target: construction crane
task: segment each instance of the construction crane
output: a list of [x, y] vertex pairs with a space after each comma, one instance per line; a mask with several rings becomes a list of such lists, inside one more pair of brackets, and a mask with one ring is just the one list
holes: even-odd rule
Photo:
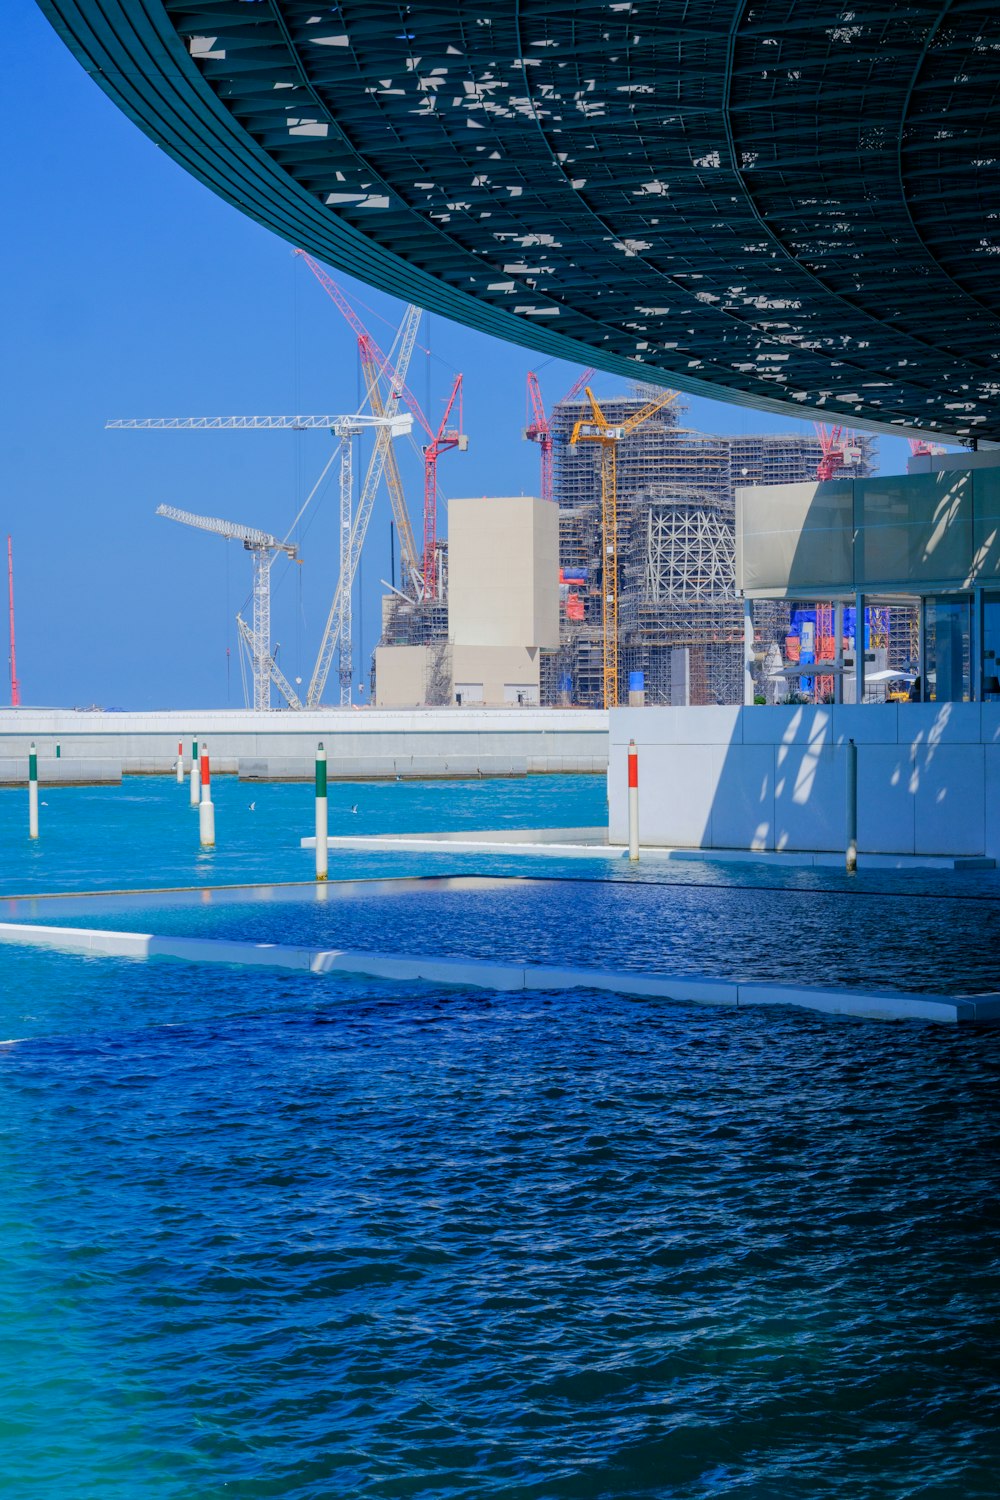
[[[461, 376], [456, 377], [445, 415], [437, 432], [433, 430], [417, 399], [404, 380], [398, 381], [392, 365], [362, 322], [337, 283], [313, 257], [300, 248], [294, 253], [301, 258], [338, 308], [359, 339], [359, 348], [364, 339], [368, 354], [379, 363], [391, 386], [398, 384], [401, 397], [429, 440], [423, 449], [424, 467], [424, 534], [422, 594], [425, 599], [435, 598], [438, 583], [437, 574], [436, 520], [437, 512], [437, 460], [440, 454], [454, 448], [464, 451], [468, 448], [468, 437], [460, 431], [446, 432], [446, 424], [457, 392], [461, 387]], [[427, 542], [429, 533], [434, 539], [429, 548]], [[399, 517], [397, 513], [396, 523], [399, 530]]]
[[590, 419], [582, 418], [574, 424], [570, 443], [589, 442], [601, 445], [602, 539], [602, 566], [603, 704], [605, 708], [617, 707], [619, 699], [618, 667], [619, 655], [618, 622], [617, 445], [647, 420], [678, 397], [677, 391], [668, 391], [661, 397], [649, 402], [620, 424], [609, 424], [589, 385], [585, 391], [591, 410]]
[[[540, 448], [540, 495], [543, 500], [552, 501], [554, 497], [553, 480], [553, 448], [554, 436], [545, 409], [537, 374], [529, 370], [527, 374], [527, 391], [532, 420], [523, 431], [524, 439], [538, 443]], [[575, 398], [595, 373], [593, 368], [587, 368], [563, 399], [564, 405]]]
[[908, 441], [912, 456], [936, 456], [947, 452], [946, 446], [921, 438], [916, 438], [910, 437]]
[[[394, 448], [390, 442], [385, 449], [384, 469], [401, 555], [401, 576], [405, 586], [415, 597], [419, 597], [421, 586], [420, 563]], [[386, 414], [380, 386], [380, 368], [370, 340], [367, 335], [357, 340], [365, 387], [372, 413], [378, 417]]]
[[[423, 568], [424, 596], [428, 600], [437, 597], [438, 587], [437, 559], [437, 461], [441, 454], [455, 448], [466, 452], [469, 438], [462, 432], [462, 375], [458, 374], [455, 378], [438, 430], [424, 449], [424, 533]], [[458, 428], [449, 428], [447, 424], [457, 398], [459, 407]]]
[[11, 707], [20, 707], [20, 684], [17, 673], [16, 660], [14, 589], [13, 557], [12, 550], [12, 538], [9, 533], [7, 541], [8, 563], [9, 604], [9, 641], [10, 645], [9, 662], [11, 693]]
[[297, 547], [261, 530], [222, 519], [194, 514], [171, 506], [159, 505], [156, 515], [232, 540], [239, 540], [251, 554], [253, 562], [252, 627], [236, 617], [251, 654], [254, 690], [254, 710], [262, 711], [270, 710], [270, 684], [276, 668], [270, 649], [270, 570], [274, 556], [280, 552], [298, 561]]
[[[392, 437], [407, 435], [412, 431], [412, 416], [396, 413], [390, 416], [378, 416], [358, 413], [350, 416], [306, 417], [149, 418], [145, 419], [119, 419], [105, 425], [120, 429], [132, 427], [147, 430], [245, 430], [250, 426], [272, 430], [306, 426], [329, 427], [339, 442], [340, 474], [339, 556], [338, 594], [342, 592], [340, 582], [351, 565], [353, 528], [352, 513], [353, 470], [351, 440], [368, 428], [376, 428]], [[384, 459], [384, 450], [377, 442], [359, 512], [367, 505], [365, 528]], [[339, 616], [339, 632], [332, 649], [340, 646], [347, 662], [351, 655], [350, 591], [346, 590], [346, 611]], [[301, 707], [296, 694], [289, 695], [286, 681], [271, 671], [268, 677], [279, 687], [291, 707]], [[255, 669], [255, 701], [259, 682], [256, 672], [264, 670], [258, 665]], [[414, 328], [420, 310], [414, 309]]]
[[106, 429], [133, 430], [298, 430], [333, 429], [340, 418], [335, 416], [313, 415], [289, 416], [230, 416], [208, 417], [178, 417], [108, 420], [105, 425]]
[[[352, 487], [350, 443], [342, 438], [355, 430], [351, 423], [339, 424], [335, 430], [342, 434], [341, 459], [341, 554], [338, 581], [324, 629], [306, 699], [307, 707], [317, 707], [323, 694], [335, 651], [339, 653], [340, 705], [350, 706], [353, 675], [352, 603], [353, 585], [378, 487], [390, 453], [393, 436], [412, 430], [412, 415], [398, 413], [405, 379], [414, 348], [421, 310], [413, 304], [407, 308], [394, 348], [398, 351], [387, 401], [383, 405], [377, 375], [367, 393], [376, 414], [364, 420], [378, 429], [356, 514], [352, 524], [350, 505]], [[402, 511], [408, 522], [394, 455], [390, 493], [395, 485]]]

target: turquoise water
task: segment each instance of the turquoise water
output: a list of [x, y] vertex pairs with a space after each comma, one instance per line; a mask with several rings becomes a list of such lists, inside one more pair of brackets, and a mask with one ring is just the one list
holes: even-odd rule
[[[1000, 1313], [996, 1100], [1000, 1097], [1000, 1028], [850, 1023], [802, 1012], [738, 1011], [629, 1000], [592, 991], [496, 995], [0, 949], [0, 1492], [5, 1500], [577, 1500], [577, 1497], [751, 1497], [751, 1500], [946, 1500], [996, 1495], [1000, 1440], [994, 1330]], [[25, 848], [19, 793], [0, 794], [5, 891], [102, 889], [204, 880], [299, 879], [310, 872], [297, 842], [310, 816], [308, 788], [218, 786], [220, 850], [206, 864], [196, 850], [195, 820], [165, 781], [46, 794], [42, 843]], [[683, 901], [684, 942], [726, 924], [728, 903], [769, 901], [784, 884], [786, 937], [796, 948], [798, 913], [831, 900], [858, 912], [879, 901], [880, 919], [868, 941], [930, 956], [940, 911], [981, 949], [996, 924], [990, 878], [928, 876], [854, 884], [731, 867], [663, 867], [638, 899]], [[335, 816], [416, 830], [469, 818], [467, 826], [600, 822], [603, 784], [589, 779], [334, 789], [344, 799]], [[447, 858], [447, 868], [584, 876], [584, 891], [547, 887], [503, 925], [503, 942], [576, 928], [599, 947], [611, 902], [629, 906], [628, 870], [606, 862]], [[342, 874], [443, 873], [441, 856], [344, 855]], [[358, 936], [388, 936], [386, 911], [351, 909]], [[447, 916], [430, 912], [431, 940], [444, 943]]]

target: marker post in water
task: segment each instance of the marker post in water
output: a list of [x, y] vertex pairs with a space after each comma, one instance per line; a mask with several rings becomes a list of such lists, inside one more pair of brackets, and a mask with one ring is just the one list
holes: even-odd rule
[[857, 747], [853, 738], [847, 742], [846, 781], [846, 869], [848, 874], [855, 874], [857, 869]]
[[211, 799], [211, 783], [209, 754], [207, 745], [203, 745], [201, 751], [199, 820], [200, 842], [203, 849], [215, 848], [215, 829], [214, 806]]
[[178, 741], [178, 748], [176, 766], [176, 774], [177, 784], [182, 785], [184, 781], [184, 770], [183, 747], [182, 741]]
[[56, 759], [61, 758], [61, 743], [57, 741], [55, 748], [55, 755]]
[[327, 784], [327, 758], [324, 746], [321, 741], [317, 748], [315, 764], [315, 847], [316, 877], [317, 881], [326, 881], [328, 877], [328, 807]]
[[36, 746], [32, 741], [29, 752], [29, 837], [36, 840], [39, 836], [38, 766]]
[[638, 795], [638, 760], [636, 746], [634, 740], [630, 740], [628, 748], [628, 828], [629, 860], [638, 862], [639, 856]]
[[198, 756], [199, 752], [198, 741], [193, 739], [192, 746], [190, 780], [190, 802], [192, 807], [198, 807], [200, 800], [200, 777]]

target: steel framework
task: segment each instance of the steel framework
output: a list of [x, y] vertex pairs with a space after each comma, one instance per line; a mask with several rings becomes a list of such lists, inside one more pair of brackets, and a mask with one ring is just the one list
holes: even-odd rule
[[270, 687], [273, 675], [279, 671], [273, 660], [270, 644], [270, 570], [274, 556], [280, 551], [294, 560], [298, 557], [297, 547], [261, 530], [218, 518], [199, 515], [167, 505], [159, 505], [156, 511], [157, 515], [229, 540], [239, 540], [251, 555], [253, 564], [252, 608], [252, 626], [248, 627], [241, 617], [237, 617], [241, 636], [250, 651], [252, 667], [254, 706], [255, 711], [270, 710]]
[[544, 352], [628, 376], [639, 363], [656, 383], [792, 414], [815, 408], [831, 422], [973, 439], [1000, 438], [1000, 224], [995, 211], [1000, 69], [995, 0], [836, 1], [639, 0], [635, 5], [553, 0], [318, 6], [311, 0], [114, 0], [38, 0], [93, 79], [167, 152], [240, 210], [328, 262], [419, 305]]

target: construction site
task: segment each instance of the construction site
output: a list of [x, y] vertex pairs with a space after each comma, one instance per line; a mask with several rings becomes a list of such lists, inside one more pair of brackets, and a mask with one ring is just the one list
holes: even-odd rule
[[[749, 623], [735, 580], [735, 492], [742, 487], [871, 475], [875, 466], [875, 437], [817, 423], [797, 433], [711, 435], [685, 424], [686, 405], [677, 392], [637, 381], [623, 393], [597, 400], [587, 368], [564, 397], [547, 410], [538, 377], [528, 372], [523, 438], [537, 446], [539, 463], [536, 499], [461, 501], [469, 538], [491, 533], [489, 549], [465, 545], [457, 562], [438, 479], [439, 458], [469, 445], [462, 414], [462, 374], [455, 374], [438, 424], [432, 425], [407, 382], [422, 312], [408, 305], [387, 353], [379, 346], [340, 286], [316, 259], [297, 252], [354, 334], [365, 399], [354, 414], [252, 417], [117, 419], [113, 428], [329, 429], [338, 445], [284, 536], [162, 505], [158, 515], [243, 544], [253, 560], [252, 618], [237, 617], [238, 640], [245, 659], [248, 707], [311, 709], [323, 704], [332, 674], [340, 707], [351, 707], [356, 678], [371, 675], [371, 703], [383, 708], [464, 705], [608, 708], [627, 702], [666, 705], [737, 704], [746, 699], [749, 667], [755, 695], [768, 702], [822, 697], [831, 686], [824, 678], [795, 678], [796, 663], [812, 661], [832, 639], [832, 616], [822, 603], [794, 608], [783, 600], [756, 600]], [[331, 468], [339, 497], [339, 565], [311, 676], [302, 690], [281, 671], [271, 641], [270, 574], [276, 557], [299, 561], [291, 536]], [[353, 614], [359, 565], [377, 499], [385, 491], [391, 508], [393, 555], [381, 609], [381, 635], [370, 662], [356, 662]], [[887, 609], [870, 611], [865, 640], [885, 668], [914, 658], [913, 621]], [[395, 449], [401, 436], [417, 443], [423, 471], [422, 515], [414, 525]], [[372, 439], [365, 472], [357, 474], [356, 440], [367, 431]], [[507, 587], [497, 587], [496, 557], [507, 556]], [[514, 602], [524, 584], [535, 591], [529, 608]], [[510, 524], [496, 526], [502, 503]]]

